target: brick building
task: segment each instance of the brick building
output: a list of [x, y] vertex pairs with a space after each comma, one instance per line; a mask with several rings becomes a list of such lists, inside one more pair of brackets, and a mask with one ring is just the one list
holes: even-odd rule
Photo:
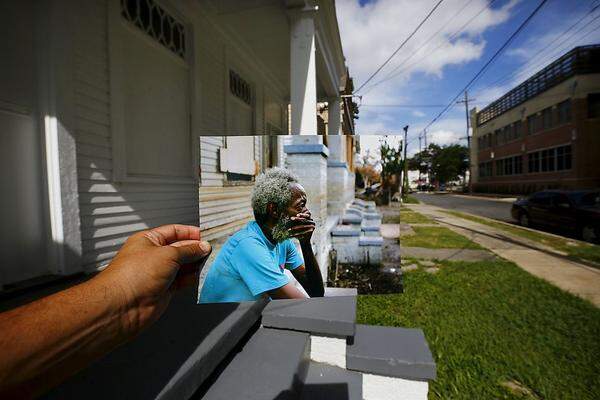
[[575, 47], [570, 51], [480, 111], [474, 108], [471, 112], [473, 135], [471, 150], [471, 165], [473, 190], [479, 192], [502, 193], [530, 193], [541, 189], [556, 188], [574, 189], [600, 187], [600, 73], [600, 45]]

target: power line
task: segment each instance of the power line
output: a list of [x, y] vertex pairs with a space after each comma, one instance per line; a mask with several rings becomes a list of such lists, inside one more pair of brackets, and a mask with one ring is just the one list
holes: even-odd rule
[[539, 4], [503, 44], [494, 54], [475, 75], [457, 94], [443, 110], [424, 128], [424, 130], [429, 128], [434, 123], [450, 109], [455, 103], [459, 96], [460, 96], [476, 81], [507, 47], [511, 44], [514, 39], [525, 27], [531, 20], [547, 2], [549, 0], [542, 0]]
[[[556, 57], [555, 52], [556, 54], [557, 49], [559, 53], [563, 51], [559, 47], [563, 45], [565, 42], [584, 29], [591, 23], [600, 17], [600, 15], [598, 15], [572, 34], [570, 35], [557, 45], [553, 47], [551, 52], [547, 54], [552, 54], [551, 56], [544, 58], [540, 63], [539, 61], [528, 67], [527, 70], [538, 69], [543, 65], [544, 65], [550, 60]], [[535, 59], [536, 57], [544, 52], [558, 40], [564, 36], [576, 26], [600, 7], [600, 4], [594, 7], [587, 13], [549, 43], [529, 58], [530, 59]], [[491, 83], [483, 87], [480, 91], [487, 89], [509, 80], [520, 72], [516, 71], [515, 72], [511, 72], [503, 76]], [[586, 37], [597, 29], [597, 27], [576, 40], [581, 40]]]
[[438, 2], [427, 15], [419, 24], [415, 29], [386, 60], [362, 85], [354, 92], [357, 93], [381, 71], [391, 60], [416, 33], [421, 27], [429, 18], [440, 5], [444, 0], [439, 0]]
[[[392, 73], [397, 70], [399, 66], [394, 69], [388, 76], [370, 86], [367, 91], [363, 93], [363, 97], [375, 87], [407, 71], [408, 69], [430, 56], [442, 47], [453, 40], [460, 35], [465, 28], [475, 19], [491, 6], [496, 0], [491, 0], [485, 4], [483, 8], [482, 8], [465, 23], [449, 37], [447, 41], [442, 41], [438, 46], [428, 53], [413, 62], [404, 68], [399, 71], [395, 73]], [[415, 55], [419, 52], [418, 51], [412, 54]]]
[[453, 15], [433, 34], [429, 37], [426, 41], [419, 45], [419, 49], [411, 53], [409, 57], [407, 58], [386, 75], [383, 79], [384, 80], [388, 78], [396, 71], [412, 58], [420, 51], [427, 46], [427, 44], [445, 28], [448, 24], [450, 22], [460, 14], [473, 0], [469, 0]]

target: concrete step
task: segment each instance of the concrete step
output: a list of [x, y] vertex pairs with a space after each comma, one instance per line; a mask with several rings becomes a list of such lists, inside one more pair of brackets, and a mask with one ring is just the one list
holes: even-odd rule
[[272, 399], [285, 400], [298, 399], [302, 391], [309, 365], [310, 339], [307, 333], [264, 328], [260, 328], [250, 339], [243, 348], [231, 361], [201, 398], [205, 400], [230, 400], [234, 399], [257, 400]]
[[272, 328], [287, 329], [325, 335], [331, 335], [337, 337], [348, 337], [354, 335], [356, 315], [356, 296], [339, 296], [331, 297], [285, 300], [273, 300], [265, 307], [262, 313], [262, 322], [263, 326]]
[[163, 316], [134, 340], [116, 349], [77, 374], [43, 397], [47, 399], [185, 399], [191, 396], [236, 346], [258, 321], [266, 301], [238, 303], [196, 304], [196, 288], [191, 288], [175, 295]]
[[303, 383], [300, 399], [305, 400], [362, 400], [362, 376], [360, 373], [316, 362], [310, 362], [307, 375]]
[[436, 366], [422, 330], [394, 327], [373, 326], [357, 324], [353, 342], [347, 345], [346, 352], [346, 365], [348, 369], [370, 374], [374, 374], [420, 381], [436, 379]]

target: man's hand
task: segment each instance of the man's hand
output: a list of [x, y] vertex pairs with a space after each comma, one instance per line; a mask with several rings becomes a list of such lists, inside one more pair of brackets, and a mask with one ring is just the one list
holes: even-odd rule
[[129, 238], [107, 268], [90, 280], [15, 309], [0, 314], [0, 398], [29, 398], [37, 396], [123, 343], [131, 339], [145, 327], [158, 318], [167, 306], [174, 289], [195, 281], [195, 274], [212, 250], [207, 242], [201, 242], [199, 228], [180, 225], [169, 225], [138, 233]]
[[95, 278], [110, 283], [122, 297], [121, 306], [124, 313], [124, 331], [131, 333], [136, 333], [157, 319], [168, 306], [173, 290], [193, 284], [198, 270], [206, 260], [211, 252], [210, 243], [201, 241], [199, 227], [179, 225], [167, 225], [138, 233], [130, 237], [107, 268]]
[[312, 219], [309, 211], [303, 213], [299, 213], [294, 217], [291, 218], [293, 225], [290, 229], [290, 237], [294, 237], [298, 239], [301, 243], [310, 243], [310, 240], [315, 229], [315, 223]]

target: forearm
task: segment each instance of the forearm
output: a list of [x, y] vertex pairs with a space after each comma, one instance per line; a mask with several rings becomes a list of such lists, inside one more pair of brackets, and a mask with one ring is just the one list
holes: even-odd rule
[[324, 293], [324, 286], [321, 272], [310, 242], [300, 241], [301, 248], [305, 264], [305, 282], [300, 282], [310, 297], [323, 297]]
[[120, 297], [114, 293], [115, 287], [104, 283], [103, 279], [96, 277], [84, 283], [0, 315], [0, 349], [0, 397], [33, 397], [54, 386], [126, 340], [131, 335], [123, 330], [125, 313], [114, 300]]

